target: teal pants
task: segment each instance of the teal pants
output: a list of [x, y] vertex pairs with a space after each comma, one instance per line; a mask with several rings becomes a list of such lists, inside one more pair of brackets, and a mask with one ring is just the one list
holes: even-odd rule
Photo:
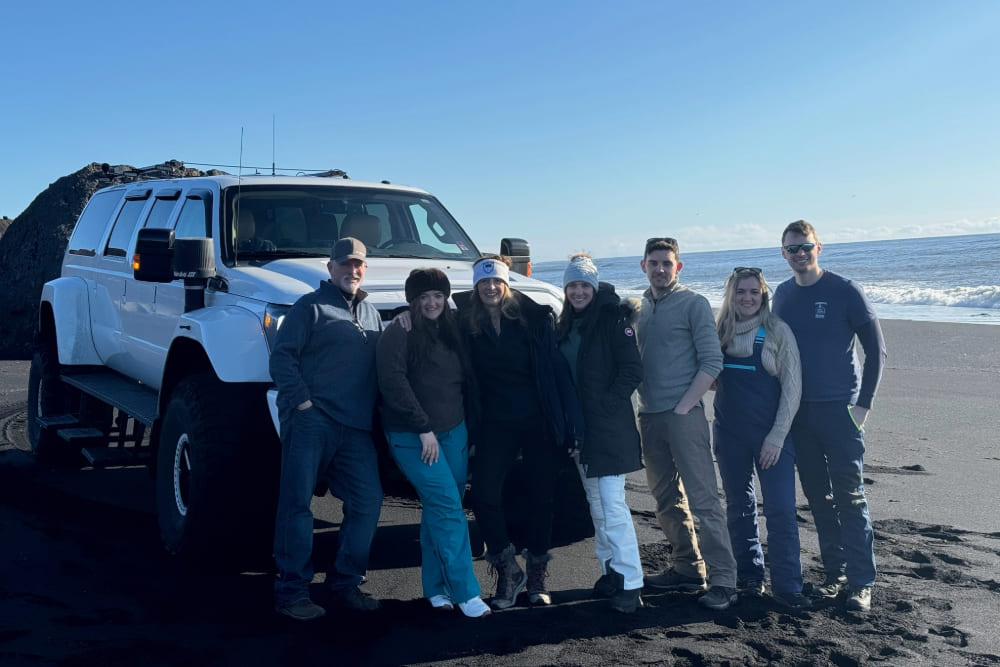
[[468, 441], [466, 426], [462, 423], [450, 430], [436, 433], [439, 445], [439, 459], [430, 466], [421, 460], [422, 448], [418, 434], [406, 432], [386, 432], [390, 450], [398, 466], [417, 491], [422, 504], [420, 539], [422, 555], [421, 571], [424, 596], [446, 595], [455, 603], [463, 602], [480, 595], [481, 590], [473, 569], [467, 518], [461, 503], [465, 488], [468, 459]]

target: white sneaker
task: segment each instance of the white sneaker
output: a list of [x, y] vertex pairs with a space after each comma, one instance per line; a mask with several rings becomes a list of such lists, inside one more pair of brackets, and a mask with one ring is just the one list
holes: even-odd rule
[[454, 608], [451, 600], [447, 595], [436, 595], [429, 598], [428, 599], [433, 608], [437, 610], [448, 611], [452, 610]]
[[465, 602], [459, 603], [459, 608], [466, 617], [477, 618], [487, 615], [491, 613], [490, 607], [477, 596]]

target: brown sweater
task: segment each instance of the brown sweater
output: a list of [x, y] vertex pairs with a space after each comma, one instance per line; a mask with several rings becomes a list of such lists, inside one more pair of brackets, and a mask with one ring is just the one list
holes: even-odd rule
[[382, 399], [381, 411], [383, 428], [387, 431], [420, 433], [445, 431], [455, 427], [464, 420], [462, 364], [459, 355], [439, 340], [431, 347], [429, 355], [415, 368], [408, 362], [407, 340], [410, 334], [396, 323], [387, 327], [380, 337], [376, 353], [376, 366]]

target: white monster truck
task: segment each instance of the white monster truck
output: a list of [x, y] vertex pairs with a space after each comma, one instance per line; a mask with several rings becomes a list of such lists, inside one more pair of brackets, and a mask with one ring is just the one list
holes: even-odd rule
[[[216, 561], [250, 545], [265, 547], [272, 531], [279, 460], [273, 385], [268, 369], [269, 347], [290, 305], [326, 277], [330, 244], [342, 236], [355, 236], [367, 244], [369, 267], [364, 287], [384, 317], [405, 302], [403, 284], [412, 268], [434, 266], [447, 273], [455, 291], [471, 288], [471, 264], [480, 254], [473, 242], [437, 199], [423, 190], [384, 183], [357, 182], [340, 177], [215, 176], [168, 180], [149, 180], [105, 188], [95, 193], [80, 216], [67, 247], [60, 277], [43, 285], [36, 346], [29, 383], [29, 440], [40, 461], [73, 465], [99, 464], [131, 455], [154, 469], [158, 518], [163, 542], [168, 551], [195, 562]], [[521, 275], [512, 275], [513, 286], [558, 311], [562, 294], [554, 287]], [[504, 238], [500, 251], [515, 258], [515, 271], [528, 265], [527, 242]]]

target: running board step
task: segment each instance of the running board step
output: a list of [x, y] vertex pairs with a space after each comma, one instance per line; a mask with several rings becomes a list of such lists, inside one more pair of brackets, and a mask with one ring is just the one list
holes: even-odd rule
[[90, 465], [96, 468], [101, 467], [132, 465], [147, 465], [152, 459], [151, 453], [145, 448], [111, 448], [104, 447], [92, 450], [83, 447], [80, 452]]
[[114, 371], [106, 369], [98, 369], [79, 372], [64, 372], [61, 376], [62, 381], [81, 390], [118, 409], [147, 426], [151, 426], [157, 417], [158, 407], [158, 392], [148, 386], [130, 379]]
[[55, 415], [41, 416], [37, 418], [39, 425], [44, 429], [61, 429], [65, 427], [71, 427], [79, 424], [78, 419], [70, 414]]
[[86, 444], [87, 441], [96, 441], [95, 445], [107, 443], [108, 435], [96, 428], [90, 427], [64, 428], [64, 427], [57, 430], [59, 437], [67, 442], [77, 444]]

